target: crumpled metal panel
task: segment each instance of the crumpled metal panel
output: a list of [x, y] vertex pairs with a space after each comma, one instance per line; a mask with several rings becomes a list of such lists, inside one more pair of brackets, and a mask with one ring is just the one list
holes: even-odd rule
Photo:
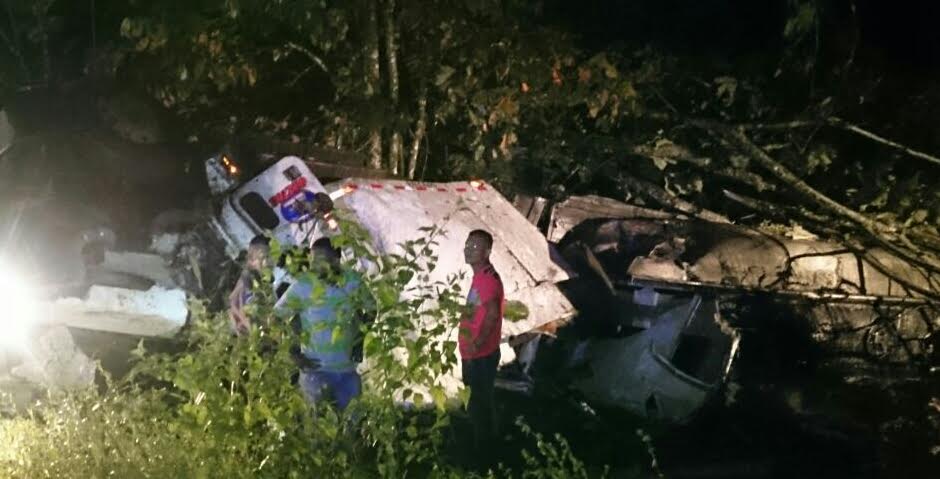
[[96, 372], [96, 363], [77, 346], [68, 328], [63, 325], [55, 325], [38, 330], [30, 336], [25, 352], [19, 363], [11, 369], [10, 376], [36, 385], [55, 390], [71, 389], [89, 386], [93, 383]]
[[589, 244], [612, 277], [672, 282], [694, 282], [714, 285], [796, 292], [833, 292], [856, 295], [922, 298], [921, 294], [904, 287], [904, 283], [940, 293], [940, 278], [930, 278], [914, 265], [880, 248], [870, 248], [865, 258], [848, 251], [845, 246], [834, 242], [811, 239], [796, 239], [773, 235], [742, 226], [712, 223], [633, 206], [610, 199], [591, 197], [573, 197], [553, 207], [549, 237], [563, 245], [578, 241]]
[[[582, 362], [590, 366], [590, 373], [574, 381], [575, 386], [592, 401], [629, 410], [641, 416], [671, 422], [682, 422], [690, 418], [705, 402], [724, 379], [732, 360], [737, 337], [723, 331], [718, 324], [717, 301], [696, 296], [690, 297], [665, 295], [656, 306], [638, 308], [636, 322], [645, 324], [644, 329], [623, 337], [585, 339], [575, 350], [574, 363]], [[678, 350], [683, 339], [692, 337], [705, 341], [708, 347], [690, 360], [679, 358]]]
[[807, 305], [802, 311], [809, 317], [814, 340], [826, 350], [830, 356], [840, 355], [850, 356], [885, 365], [906, 365], [929, 360], [930, 352], [924, 339], [940, 327], [940, 314], [928, 305], [889, 305], [851, 304], [831, 302]]
[[588, 219], [605, 218], [645, 218], [668, 219], [676, 216], [672, 214], [627, 204], [610, 198], [589, 195], [587, 196], [574, 196], [553, 206], [551, 212], [551, 217], [547, 234], [547, 240], [557, 243], [573, 228]]

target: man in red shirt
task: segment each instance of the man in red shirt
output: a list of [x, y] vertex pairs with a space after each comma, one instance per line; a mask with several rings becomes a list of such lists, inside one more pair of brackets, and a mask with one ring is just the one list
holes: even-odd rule
[[459, 327], [458, 346], [462, 361], [462, 380], [470, 390], [468, 408], [474, 432], [474, 446], [477, 451], [490, 441], [495, 419], [493, 413], [493, 393], [496, 372], [500, 357], [500, 345], [504, 303], [503, 283], [489, 260], [494, 238], [485, 230], [473, 230], [467, 237], [464, 252], [465, 260], [473, 268], [473, 277], [466, 310], [461, 319]]

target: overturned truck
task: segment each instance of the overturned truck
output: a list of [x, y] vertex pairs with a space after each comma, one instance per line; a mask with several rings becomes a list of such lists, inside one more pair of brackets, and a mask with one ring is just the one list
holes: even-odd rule
[[[334, 226], [315, 220], [308, 206], [318, 192], [328, 194], [337, 208], [345, 211], [370, 233], [375, 250], [381, 254], [401, 253], [401, 243], [423, 236], [422, 228], [435, 225], [447, 232], [432, 253], [440, 258], [429, 279], [441, 281], [456, 273], [469, 271], [461, 256], [465, 235], [476, 227], [490, 230], [496, 240], [491, 259], [504, 280], [507, 300], [521, 303], [528, 315], [521, 321], [504, 323], [502, 353], [503, 374], [497, 385], [510, 389], [531, 391], [533, 386], [529, 373], [542, 338], [553, 338], [560, 327], [584, 325], [586, 320], [572, 321], [576, 317], [592, 317], [592, 311], [602, 310], [625, 319], [627, 325], [602, 334], [606, 341], [578, 342], [570, 362], [588, 364], [593, 371], [578, 386], [589, 395], [603, 401], [605, 397], [619, 406], [644, 415], [655, 409], [660, 419], [680, 420], [689, 416], [719, 390], [732, 365], [738, 338], [734, 331], [721, 322], [716, 297], [708, 292], [674, 295], [643, 289], [622, 301], [610, 302], [604, 295], [617, 289], [608, 280], [606, 289], [597, 290], [592, 278], [597, 268], [588, 267], [582, 278], [530, 219], [532, 215], [512, 204], [485, 182], [419, 183], [393, 179], [343, 178], [324, 185], [311, 169], [311, 163], [294, 156], [283, 157], [246, 182], [238, 181], [239, 168], [224, 154], [208, 160], [206, 170], [215, 205], [212, 215], [176, 234], [158, 232], [154, 244], [177, 271], [177, 281], [204, 295], [217, 295], [234, 275], [231, 265], [256, 234], [269, 231], [281, 243], [303, 245], [330, 233]], [[440, 378], [447, 391], [455, 394], [460, 385], [458, 377]], [[460, 286], [466, 293], [471, 279], [468, 273]]]

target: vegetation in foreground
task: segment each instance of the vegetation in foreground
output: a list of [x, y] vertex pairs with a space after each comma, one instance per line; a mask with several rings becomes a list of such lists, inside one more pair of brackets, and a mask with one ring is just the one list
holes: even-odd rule
[[[442, 231], [429, 227], [425, 238], [403, 244], [404, 255], [375, 255], [367, 248], [361, 231], [344, 221], [345, 233], [337, 242], [375, 266], [364, 281], [378, 308], [375, 322], [365, 331], [364, 350], [369, 369], [364, 377], [364, 395], [342, 413], [327, 406], [309, 407], [291, 378], [297, 372], [290, 355], [293, 332], [284, 323], [260, 321], [247, 337], [235, 339], [229, 333], [224, 313], [213, 313], [194, 302], [192, 323], [180, 338], [186, 345], [177, 353], [148, 353], [144, 342], [134, 352], [136, 363], [129, 375], [118, 380], [107, 379], [105, 388], [50, 394], [24, 415], [0, 421], [0, 438], [6, 446], [0, 453], [0, 474], [5, 477], [513, 477], [512, 469], [499, 464], [486, 471], [472, 471], [445, 453], [444, 438], [460, 405], [448, 402], [436, 378], [454, 368], [453, 344], [443, 339], [448, 328], [455, 326], [461, 305], [455, 278], [434, 285], [426, 276], [438, 260], [431, 252]], [[602, 477], [605, 471], [588, 471], [560, 435], [547, 440], [520, 421], [516, 423], [533, 447], [515, 452], [521, 478]], [[254, 318], [270, 317], [272, 297], [261, 288]], [[405, 398], [422, 407], [408, 408], [394, 398]]]

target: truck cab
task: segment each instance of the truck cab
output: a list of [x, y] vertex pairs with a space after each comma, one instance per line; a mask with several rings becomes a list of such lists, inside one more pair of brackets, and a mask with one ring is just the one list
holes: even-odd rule
[[313, 202], [315, 193], [325, 193], [325, 189], [303, 160], [295, 156], [286, 156], [243, 184], [236, 186], [234, 182], [225, 182], [218, 179], [221, 175], [235, 176], [231, 167], [224, 168], [230, 161], [223, 155], [210, 159], [207, 163], [207, 175], [211, 189], [220, 200], [218, 214], [211, 219], [213, 229], [225, 243], [226, 254], [234, 260], [245, 249], [254, 236], [268, 232], [278, 241], [284, 244], [302, 244], [316, 235], [318, 226], [311, 213], [306, 210], [305, 203]]

